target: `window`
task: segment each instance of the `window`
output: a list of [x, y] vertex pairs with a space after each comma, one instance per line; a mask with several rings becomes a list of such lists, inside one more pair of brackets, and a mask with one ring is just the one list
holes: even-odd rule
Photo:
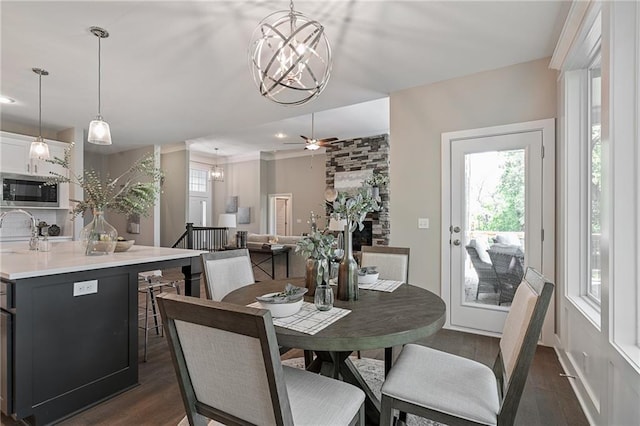
[[602, 225], [602, 155], [601, 132], [601, 70], [600, 59], [599, 55], [588, 69], [588, 130], [585, 134], [587, 146], [587, 182], [586, 210], [589, 216], [587, 234], [588, 248], [587, 271], [586, 275], [587, 279], [585, 295], [594, 303], [599, 304], [601, 297], [601, 261], [600, 240]]
[[192, 168], [190, 169], [189, 184], [189, 191], [194, 192], [207, 193], [207, 186], [208, 174], [207, 170], [194, 169]]
[[566, 261], [566, 269], [567, 296], [573, 304], [595, 327], [600, 328], [602, 321], [600, 308], [603, 289], [607, 282], [603, 272], [607, 270], [609, 258], [604, 249], [606, 242], [603, 231], [607, 229], [607, 215], [603, 215], [603, 196], [607, 198], [607, 185], [602, 183], [608, 172], [607, 163], [603, 161], [602, 132], [602, 107], [601, 12], [593, 8], [585, 19], [588, 23], [578, 37], [582, 42], [581, 48], [574, 49], [565, 62], [568, 68], [563, 71], [563, 98], [565, 115], [563, 165], [560, 172], [564, 177], [564, 224], [565, 229], [563, 250]]

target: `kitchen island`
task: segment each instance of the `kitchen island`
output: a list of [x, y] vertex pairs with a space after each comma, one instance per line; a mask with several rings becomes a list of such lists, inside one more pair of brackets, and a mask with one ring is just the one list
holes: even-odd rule
[[86, 256], [80, 242], [54, 242], [49, 252], [31, 252], [23, 242], [4, 244], [0, 246], [0, 397], [2, 412], [32, 424], [49, 424], [136, 386], [138, 379], [138, 272], [181, 267], [185, 277], [185, 294], [199, 297], [201, 268], [200, 251], [141, 246], [133, 246], [129, 251], [103, 256]]

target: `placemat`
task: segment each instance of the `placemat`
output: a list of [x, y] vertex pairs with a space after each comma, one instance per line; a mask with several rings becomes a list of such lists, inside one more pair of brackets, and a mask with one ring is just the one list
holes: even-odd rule
[[381, 291], [388, 292], [392, 292], [404, 283], [401, 281], [388, 280], [384, 280], [378, 279], [375, 283], [367, 284], [359, 284], [360, 289]]
[[[313, 335], [350, 313], [350, 310], [334, 307], [327, 311], [318, 311], [313, 303], [303, 302], [301, 309], [295, 314], [287, 317], [279, 318], [273, 318], [274, 325]], [[262, 308], [258, 301], [248, 305], [249, 307]]]

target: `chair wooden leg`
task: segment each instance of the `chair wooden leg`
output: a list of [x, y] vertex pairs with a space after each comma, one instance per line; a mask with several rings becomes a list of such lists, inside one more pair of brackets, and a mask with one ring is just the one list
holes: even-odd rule
[[388, 397], [383, 394], [381, 400], [380, 420], [379, 425], [382, 426], [393, 426], [394, 421], [393, 414], [392, 399]]

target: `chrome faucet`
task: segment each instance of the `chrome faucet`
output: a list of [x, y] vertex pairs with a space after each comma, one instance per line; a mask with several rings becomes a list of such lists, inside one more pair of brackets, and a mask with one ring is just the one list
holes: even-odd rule
[[38, 231], [35, 217], [30, 213], [24, 210], [20, 209], [11, 210], [0, 214], [0, 228], [2, 228], [2, 224], [5, 217], [10, 214], [15, 213], [19, 213], [24, 214], [28, 216], [31, 222], [31, 237], [29, 243], [29, 250], [36, 250], [38, 245]]

